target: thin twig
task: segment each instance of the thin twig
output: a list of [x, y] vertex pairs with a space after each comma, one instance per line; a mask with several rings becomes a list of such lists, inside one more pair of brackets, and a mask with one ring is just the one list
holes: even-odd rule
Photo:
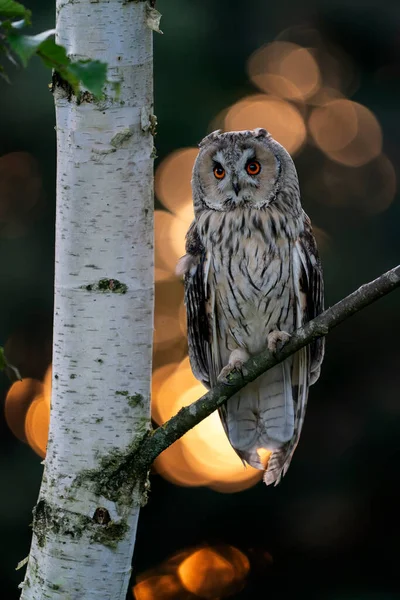
[[364, 285], [305, 325], [294, 332], [287, 344], [281, 349], [275, 353], [266, 350], [250, 359], [244, 366], [245, 377], [236, 372], [229, 377], [229, 384], [218, 383], [214, 388], [190, 405], [181, 409], [178, 413], [144, 440], [139, 449], [131, 457], [127, 457], [128, 462], [133, 461], [129, 468], [137, 469], [149, 468], [156, 457], [184, 434], [208, 416], [239, 390], [265, 372], [317, 338], [325, 336], [331, 330], [349, 317], [400, 286], [400, 265]]

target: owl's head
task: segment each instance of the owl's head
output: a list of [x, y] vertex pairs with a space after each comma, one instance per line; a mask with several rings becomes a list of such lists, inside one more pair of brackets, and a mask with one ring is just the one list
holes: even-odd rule
[[284, 183], [298, 189], [297, 173], [291, 157], [283, 147], [271, 137], [265, 129], [258, 128], [254, 130], [226, 132], [215, 131], [203, 139], [199, 146], [200, 150], [194, 165], [192, 181], [195, 211], [206, 208], [219, 211], [227, 211], [240, 207], [260, 209], [272, 203]]

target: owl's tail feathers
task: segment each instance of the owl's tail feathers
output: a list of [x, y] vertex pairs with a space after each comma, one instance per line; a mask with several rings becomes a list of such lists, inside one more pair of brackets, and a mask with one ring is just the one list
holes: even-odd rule
[[269, 458], [263, 477], [263, 482], [267, 485], [275, 484], [276, 486], [280, 482], [284, 474], [286, 473], [287, 467], [285, 469], [285, 464], [287, 457], [287, 444], [285, 448], [278, 450], [274, 451]]
[[286, 473], [290, 460], [288, 462], [288, 448], [289, 444], [285, 444], [281, 449], [270, 451], [258, 448], [256, 452], [238, 452], [241, 458], [253, 467], [264, 471], [263, 480], [266, 485], [279, 484], [282, 478]]
[[308, 396], [308, 390], [310, 383], [309, 366], [309, 348], [304, 348], [294, 355], [292, 369], [292, 384], [295, 412], [295, 416], [294, 431], [291, 440], [280, 449], [272, 453], [269, 459], [263, 478], [264, 482], [268, 485], [273, 483], [277, 485], [286, 473], [290, 465], [293, 455], [298, 443], [303, 426]]
[[293, 438], [294, 428], [294, 407], [291, 377], [291, 358], [274, 367], [241, 390], [227, 401], [226, 407], [221, 413], [222, 420], [231, 444], [241, 458], [255, 468], [263, 470], [267, 469], [271, 476], [278, 468], [278, 459], [280, 466], [280, 471], [285, 461], [287, 444]]

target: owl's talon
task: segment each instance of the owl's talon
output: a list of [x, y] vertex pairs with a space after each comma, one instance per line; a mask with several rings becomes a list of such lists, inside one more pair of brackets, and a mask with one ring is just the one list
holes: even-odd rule
[[237, 361], [235, 364], [234, 370], [235, 370], [240, 373], [240, 374], [242, 377], [246, 377], [248, 373], [248, 371], [247, 369], [242, 362]]
[[235, 373], [239, 373], [243, 378], [244, 374], [244, 371], [242, 363], [240, 363], [236, 362], [236, 365], [231, 365], [229, 364], [224, 367], [221, 371], [217, 378], [218, 382], [224, 383], [226, 385], [230, 385], [229, 376]]
[[222, 369], [217, 378], [218, 382], [224, 383], [226, 385], [230, 384], [229, 383], [229, 375], [230, 375], [235, 371], [234, 367], [228, 364]]
[[235, 372], [239, 372], [243, 378], [247, 374], [247, 370], [244, 366], [244, 364], [251, 356], [243, 349], [235, 349], [230, 355], [228, 364], [223, 368], [217, 378], [218, 381], [225, 384], [229, 384], [229, 375]]
[[291, 336], [290, 334], [284, 331], [279, 330], [275, 330], [268, 333], [267, 340], [268, 348], [271, 352], [275, 352], [283, 347], [289, 340]]

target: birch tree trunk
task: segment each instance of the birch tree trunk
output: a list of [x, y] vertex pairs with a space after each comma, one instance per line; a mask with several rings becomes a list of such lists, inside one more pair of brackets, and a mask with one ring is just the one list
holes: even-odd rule
[[73, 59], [98, 59], [109, 65], [109, 80], [120, 84], [117, 99], [112, 85], [108, 87], [105, 100], [97, 101], [87, 92], [76, 98], [61, 80], [55, 88], [58, 157], [55, 292], [52, 411], [48, 447], [39, 499], [34, 511], [33, 538], [25, 580], [21, 585], [23, 599], [63, 598], [85, 600], [125, 600], [129, 579], [139, 508], [145, 494], [145, 482], [121, 480], [117, 489], [108, 489], [107, 474], [134, 446], [150, 425], [150, 389], [153, 322], [153, 203], [152, 32], [148, 24], [148, 2], [119, 0], [57, 0], [57, 40]]

